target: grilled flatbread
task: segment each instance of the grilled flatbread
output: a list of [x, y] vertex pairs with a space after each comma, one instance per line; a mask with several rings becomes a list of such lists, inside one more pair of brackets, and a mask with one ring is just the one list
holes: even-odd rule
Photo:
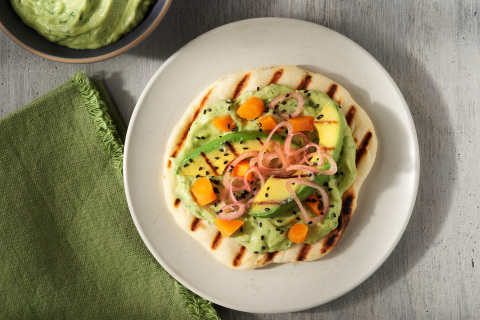
[[[175, 127], [168, 141], [164, 161], [163, 182], [166, 202], [171, 213], [180, 228], [189, 234], [217, 259], [224, 264], [235, 269], [253, 269], [273, 263], [282, 263], [317, 260], [332, 250], [336, 245], [347, 227], [357, 205], [357, 199], [362, 184], [370, 171], [375, 159], [377, 146], [377, 139], [372, 122], [363, 109], [355, 102], [347, 91], [337, 83], [320, 74], [307, 71], [295, 66], [275, 66], [232, 73], [226, 77], [215, 82], [205, 89], [188, 107], [183, 116]], [[177, 186], [172, 158], [177, 157], [183, 147], [191, 125], [203, 108], [218, 100], [237, 99], [242, 92], [256, 90], [272, 83], [286, 85], [298, 90], [313, 90], [323, 92], [338, 103], [344, 114], [353, 136], [357, 148], [356, 153], [356, 160], [357, 176], [351, 187], [342, 195], [343, 204], [337, 227], [326, 236], [311, 244], [292, 244], [287, 250], [257, 254], [248, 250], [233, 238], [223, 237], [215, 225], [193, 215], [176, 195], [175, 190]]]

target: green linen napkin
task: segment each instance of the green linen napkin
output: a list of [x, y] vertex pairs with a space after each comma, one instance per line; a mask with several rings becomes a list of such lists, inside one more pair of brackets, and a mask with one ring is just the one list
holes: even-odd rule
[[124, 126], [100, 81], [90, 82], [84, 73], [78, 73], [71, 80], [44, 96], [0, 120], [0, 319], [219, 319], [211, 303], [194, 294], [176, 282], [157, 262], [144, 245], [133, 223], [127, 206], [122, 177]]

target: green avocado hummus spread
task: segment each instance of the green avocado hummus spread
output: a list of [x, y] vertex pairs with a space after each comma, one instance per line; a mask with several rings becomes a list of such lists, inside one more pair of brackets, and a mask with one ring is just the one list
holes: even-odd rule
[[[240, 143], [243, 148], [249, 148], [253, 146], [251, 141], [262, 140], [270, 133], [263, 131], [257, 119], [247, 120], [238, 115], [238, 108], [248, 99], [253, 96], [262, 99], [266, 110], [259, 118], [271, 115], [279, 123], [285, 120], [277, 115], [281, 112], [292, 113], [297, 109], [298, 101], [289, 97], [279, 104], [280, 108], [268, 108], [269, 103], [275, 98], [295, 91], [303, 96], [304, 104], [300, 116], [314, 116], [317, 120], [323, 109], [329, 106], [338, 111], [341, 128], [337, 153], [337, 172], [332, 175], [322, 175], [313, 181], [322, 187], [328, 195], [329, 205], [328, 212], [320, 222], [310, 225], [305, 223], [301, 212], [292, 197], [287, 201], [286, 210], [280, 210], [272, 215], [273, 209], [261, 207], [269, 214], [254, 214], [253, 204], [236, 220], [243, 220], [243, 225], [230, 236], [252, 252], [259, 254], [284, 250], [293, 245], [287, 233], [295, 223], [302, 222], [309, 226], [304, 242], [310, 244], [327, 235], [337, 227], [342, 205], [342, 195], [351, 185], [356, 178], [356, 168], [355, 164], [356, 146], [344, 116], [336, 102], [323, 93], [310, 90], [296, 91], [287, 86], [272, 84], [256, 91], [245, 92], [236, 99], [216, 102], [204, 107], [191, 125], [182, 149], [176, 158], [171, 159], [175, 167], [177, 183], [175, 194], [190, 211], [195, 216], [213, 223], [218, 218], [222, 205], [219, 196], [224, 188], [223, 182], [223, 174], [230, 171], [229, 167], [219, 168], [217, 173], [200, 171], [203, 169], [195, 164], [196, 155], [202, 154], [203, 157], [214, 149], [217, 153], [215, 158], [226, 163], [233, 160], [226, 150], [215, 148], [227, 138], [232, 143]], [[202, 207], [198, 204], [191, 191], [192, 185], [201, 176], [206, 176], [211, 182], [218, 199]], [[235, 125], [231, 132], [222, 132], [212, 124], [212, 119], [230, 115]], [[302, 132], [310, 142], [319, 144], [319, 133], [315, 130]], [[271, 138], [283, 143], [286, 138], [285, 127]], [[309, 205], [303, 206], [310, 217], [316, 217]], [[302, 145], [302, 138], [296, 135], [292, 144]], [[270, 198], [277, 196], [280, 191], [271, 189], [268, 193]], [[218, 152], [223, 153], [229, 159], [222, 159]], [[300, 199], [300, 191], [296, 190]], [[312, 188], [310, 194], [316, 190]], [[195, 170], [200, 170], [197, 175]], [[264, 194], [256, 196], [268, 196]], [[327, 162], [323, 167], [328, 166]]]
[[25, 23], [50, 41], [75, 49], [93, 49], [105, 46], [116, 41], [122, 36], [129, 32], [141, 22], [150, 6], [156, 0], [11, 0], [12, 7]]

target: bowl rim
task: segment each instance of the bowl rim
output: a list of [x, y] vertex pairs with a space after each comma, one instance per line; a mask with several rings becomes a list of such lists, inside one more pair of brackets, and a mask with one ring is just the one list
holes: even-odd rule
[[84, 58], [70, 58], [60, 57], [45, 53], [38, 50], [30, 46], [22, 41], [10, 32], [6, 26], [0, 21], [0, 27], [7, 35], [10, 38], [17, 44], [23, 48], [36, 55], [50, 60], [59, 62], [68, 63], [73, 63], [77, 64], [97, 62], [109, 59], [121, 54], [137, 45], [145, 39], [158, 25], [165, 15], [169, 8], [171, 3], [174, 0], [165, 0], [165, 3], [161, 11], [150, 26], [141, 34], [131, 42], [124, 46], [111, 52], [104, 54], [92, 57]]

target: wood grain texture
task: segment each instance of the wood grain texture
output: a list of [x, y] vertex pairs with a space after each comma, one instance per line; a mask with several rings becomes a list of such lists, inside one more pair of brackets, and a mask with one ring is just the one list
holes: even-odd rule
[[322, 1], [304, 0], [273, 1], [263, 0], [220, 1], [208, 0], [200, 1], [174, 0], [165, 19], [147, 40], [125, 54], [103, 62], [83, 65], [70, 65], [48, 61], [26, 52], [0, 31], [0, 118], [8, 114], [67, 80], [78, 70], [83, 70], [90, 76], [99, 76], [103, 78], [124, 120], [128, 123], [139, 95], [150, 78], [168, 57], [190, 40], [211, 29], [230, 22], [248, 18], [272, 16], [302, 19], [326, 26], [352, 39], [373, 55], [389, 72], [403, 93], [412, 113], [418, 134], [421, 158], [421, 177], [418, 197], [411, 220], [401, 241], [386, 262], [365, 282], [349, 293], [325, 305], [302, 312], [287, 314], [250, 314], [218, 307], [221, 318], [235, 320], [258, 319], [278, 320], [287, 319], [478, 319], [480, 312], [480, 250], [477, 238], [480, 233], [480, 169], [478, 165], [480, 150], [480, 3], [472, 0], [456, 1], [422, 1], [326, 0]]

